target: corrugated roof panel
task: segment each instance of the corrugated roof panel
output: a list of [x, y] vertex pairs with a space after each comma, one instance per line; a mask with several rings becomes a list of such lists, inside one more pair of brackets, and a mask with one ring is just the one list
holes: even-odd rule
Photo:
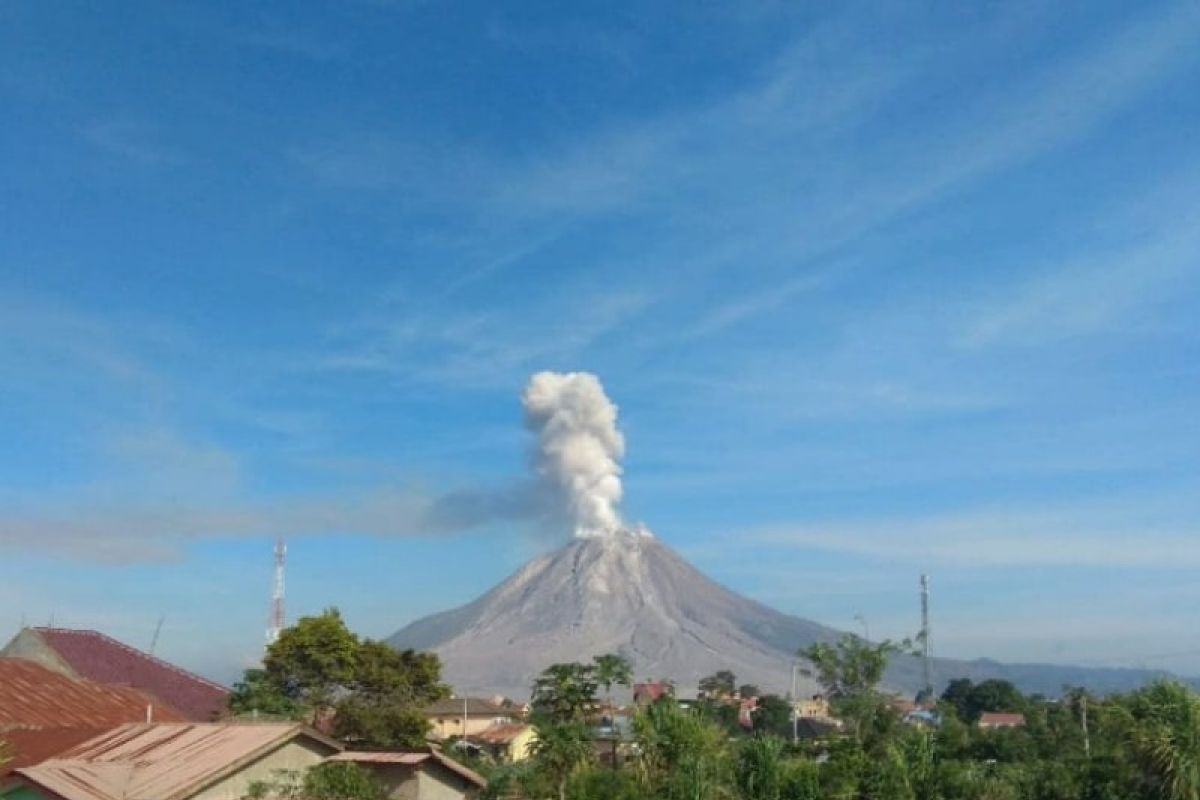
[[147, 692], [185, 713], [188, 719], [205, 722], [219, 718], [226, 710], [229, 692], [227, 688], [96, 631], [40, 627], [31, 629], [77, 674], [86, 679], [114, 686], [127, 686]]
[[327, 744], [332, 752], [338, 746], [297, 724], [209, 724], [125, 725], [108, 732], [39, 765], [17, 770], [16, 774], [70, 800], [167, 800], [186, 796], [235, 765], [302, 735]]
[[66, 728], [104, 729], [125, 723], [145, 721], [148, 707], [152, 708], [152, 719], [174, 722], [187, 720], [183, 714], [157, 699], [131, 688], [108, 686], [88, 681], [72, 679], [33, 662], [15, 658], [0, 658], [0, 730]]

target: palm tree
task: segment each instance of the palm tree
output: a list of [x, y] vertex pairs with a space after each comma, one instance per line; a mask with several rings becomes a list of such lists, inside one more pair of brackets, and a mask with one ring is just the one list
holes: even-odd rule
[[621, 656], [614, 654], [605, 654], [594, 657], [595, 671], [595, 678], [598, 684], [605, 688], [606, 698], [606, 708], [611, 712], [612, 705], [611, 698], [611, 690], [614, 685], [629, 687], [632, 683], [633, 677], [633, 672], [631, 664]]
[[1179, 682], [1157, 682], [1129, 697], [1127, 704], [1116, 712], [1121, 730], [1145, 776], [1156, 789], [1156, 795], [1164, 800], [1200, 800], [1200, 696]]

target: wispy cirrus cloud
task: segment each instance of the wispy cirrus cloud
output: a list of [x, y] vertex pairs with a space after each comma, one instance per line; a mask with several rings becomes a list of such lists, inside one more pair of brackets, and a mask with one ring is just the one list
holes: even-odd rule
[[745, 533], [743, 539], [763, 546], [840, 553], [919, 566], [998, 568], [1031, 566], [1190, 569], [1200, 565], [1200, 530], [1195, 526], [1192, 505], [1186, 495], [1170, 499], [1170, 509], [1151, 505], [1132, 506], [1113, 500], [1091, 502], [1084, 506], [1007, 508], [995, 507], [921, 517], [770, 526]]
[[153, 124], [138, 120], [125, 118], [95, 119], [84, 126], [81, 132], [82, 138], [95, 149], [107, 155], [144, 168], [153, 168], [179, 165], [188, 161], [189, 157], [183, 149], [166, 141], [163, 131]]

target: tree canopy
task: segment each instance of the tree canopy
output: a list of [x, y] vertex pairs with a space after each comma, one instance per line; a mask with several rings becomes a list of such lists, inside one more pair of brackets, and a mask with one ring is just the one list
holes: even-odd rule
[[429, 726], [422, 712], [423, 707], [450, 694], [440, 679], [440, 661], [435, 654], [412, 651], [396, 651], [385, 643], [361, 638], [349, 630], [337, 609], [330, 609], [317, 616], [301, 618], [268, 647], [263, 668], [247, 670], [231, 696], [230, 708], [236, 715], [259, 714], [304, 719], [312, 723], [332, 716], [334, 734], [360, 748], [424, 747]]

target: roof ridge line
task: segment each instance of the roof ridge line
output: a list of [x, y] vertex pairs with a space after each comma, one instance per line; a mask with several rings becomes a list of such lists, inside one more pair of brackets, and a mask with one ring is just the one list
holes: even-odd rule
[[169, 670], [197, 680], [217, 689], [228, 692], [229, 688], [163, 659], [127, 644], [104, 633], [93, 629], [76, 629], [41, 627], [33, 630], [63, 633], [73, 635], [92, 636], [109, 642], [126, 651], [149, 660]]

